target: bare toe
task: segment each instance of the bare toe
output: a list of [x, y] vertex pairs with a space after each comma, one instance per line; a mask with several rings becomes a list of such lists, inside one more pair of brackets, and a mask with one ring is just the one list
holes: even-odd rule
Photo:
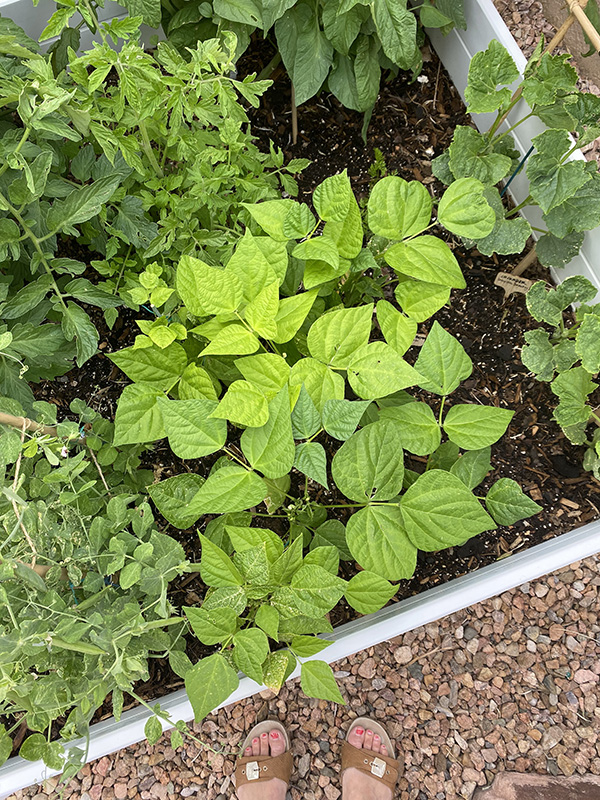
[[269, 744], [268, 735], [266, 732], [261, 734], [260, 745], [260, 755], [269, 755]]
[[381, 755], [388, 756], [388, 752], [386, 747], [382, 744], [380, 748]]
[[365, 732], [362, 727], [355, 727], [351, 732], [348, 737], [348, 742], [353, 746], [360, 749], [364, 746]]
[[373, 733], [371, 730], [367, 729], [365, 734], [363, 747], [367, 750], [373, 750]]
[[381, 744], [381, 740], [379, 735], [375, 734], [374, 734], [373, 738], [372, 751], [376, 753], [380, 753]]
[[271, 755], [275, 757], [282, 754], [286, 748], [284, 739], [279, 731], [275, 730], [270, 731], [269, 740], [270, 751]]
[[248, 757], [252, 755], [252, 749], [251, 747], [247, 747], [244, 752], [244, 756]]
[[252, 755], [256, 756], [260, 754], [260, 743], [258, 738], [253, 738], [252, 743]]

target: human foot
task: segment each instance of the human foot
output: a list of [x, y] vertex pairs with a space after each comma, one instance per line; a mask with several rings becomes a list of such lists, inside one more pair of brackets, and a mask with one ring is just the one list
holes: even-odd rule
[[279, 723], [267, 721], [254, 727], [246, 740], [244, 749], [236, 770], [238, 800], [285, 800], [286, 793], [292, 766], [292, 760], [286, 731]]
[[371, 800], [391, 800], [398, 775], [393, 749], [385, 731], [379, 724], [367, 719], [359, 719], [354, 722], [345, 742], [342, 753], [342, 800], [363, 800], [367, 797]]

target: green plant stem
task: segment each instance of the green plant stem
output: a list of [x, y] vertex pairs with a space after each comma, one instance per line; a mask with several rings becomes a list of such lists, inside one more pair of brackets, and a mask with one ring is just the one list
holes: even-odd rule
[[326, 508], [362, 508], [369, 504], [367, 503], [362, 503], [360, 504], [339, 504], [327, 505]]
[[575, 151], [579, 150], [581, 146], [577, 142], [561, 159], [560, 164], [564, 163]]
[[14, 615], [14, 613], [11, 606], [9, 602], [5, 604], [12, 622], [16, 630], [20, 631], [20, 628], [18, 623]]
[[117, 291], [125, 269], [127, 261], [129, 257], [131, 251], [132, 245], [130, 245], [128, 249], [127, 253], [124, 259], [114, 288], [113, 289], [112, 294], [115, 295]]
[[519, 212], [522, 208], [530, 204], [531, 204], [532, 198], [530, 194], [521, 203], [511, 210], [506, 214], [506, 218], [513, 216]]
[[440, 406], [438, 418], [438, 423], [440, 427], [442, 424], [442, 416], [445, 403], [445, 396], [442, 396], [442, 398]]
[[148, 134], [144, 120], [139, 120], [138, 124], [140, 132], [142, 136], [142, 143], [143, 149], [147, 156], [157, 176], [161, 178], [164, 178], [164, 173], [155, 156]]
[[276, 514], [271, 514], [265, 513], [253, 512], [253, 516], [256, 516], [268, 518], [279, 518], [286, 519], [288, 515]]
[[437, 220], [420, 231], [410, 236], [403, 239], [403, 243], [408, 242], [417, 237], [420, 236], [428, 230], [440, 224]]
[[500, 134], [496, 139], [496, 143], [498, 142], [514, 130], [524, 122], [531, 117], [534, 116], [534, 112], [530, 112], [513, 125], [506, 131]]
[[522, 93], [522, 86], [519, 86], [514, 93], [508, 106], [504, 112], [498, 112], [497, 118], [487, 134], [488, 141], [491, 142], [496, 132], [500, 126], [506, 119], [510, 112], [519, 101]]
[[50, 266], [40, 246], [40, 241], [30, 229], [17, 209], [13, 207], [0, 191], [0, 199], [19, 223], [25, 232], [37, 251], [44, 269], [51, 279], [53, 289], [61, 304], [65, 313], [69, 313], [63, 296], [57, 284]]
[[281, 61], [281, 54], [278, 50], [275, 55], [259, 74], [257, 78], [258, 81], [265, 80], [269, 79], [270, 77]]

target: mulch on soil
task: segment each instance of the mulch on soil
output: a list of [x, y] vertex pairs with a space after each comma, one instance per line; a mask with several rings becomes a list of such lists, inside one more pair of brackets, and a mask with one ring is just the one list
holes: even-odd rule
[[[476, 787], [491, 783], [495, 775], [503, 771], [571, 776], [600, 774], [600, 630], [597, 614], [600, 585], [600, 563], [597, 556], [532, 582], [352, 656], [333, 665], [346, 705], [341, 706], [305, 697], [297, 679], [287, 683], [276, 697], [269, 690], [219, 710], [194, 728], [207, 746], [205, 750], [187, 742], [175, 752], [169, 745], [168, 733], [153, 747], [145, 741], [85, 766], [63, 791], [63, 800], [177, 800], [188, 797], [222, 800], [234, 797], [232, 776], [239, 747], [253, 724], [267, 718], [282, 720], [291, 736], [295, 767], [287, 800], [340, 800], [340, 745], [353, 718], [369, 714], [385, 725], [398, 750], [402, 766], [396, 800], [470, 800]], [[56, 778], [12, 795], [8, 800], [59, 800]]]
[[[526, 308], [523, 294], [513, 294], [507, 299], [494, 281], [499, 270], [510, 271], [520, 260], [520, 256], [486, 258], [449, 239], [467, 280], [467, 289], [453, 292], [451, 303], [434, 317], [460, 340], [474, 362], [474, 373], [449, 399], [449, 404], [469, 402], [498, 405], [516, 411], [507, 433], [493, 449], [493, 472], [484, 485], [486, 489], [501, 476], [515, 479], [544, 509], [538, 516], [479, 536], [463, 545], [437, 553], [419, 553], [416, 573], [410, 581], [401, 581], [395, 600], [405, 598], [600, 517], [600, 483], [581, 468], [583, 448], [571, 445], [551, 418], [556, 399], [546, 384], [537, 382], [519, 362], [524, 330], [536, 326]], [[367, 197], [372, 179], [369, 173], [377, 148], [383, 153], [388, 171], [409, 180], [420, 179], [437, 197], [444, 189], [431, 174], [431, 159], [449, 145], [455, 125], [470, 122], [461, 99], [434, 52], [427, 51], [422, 75], [412, 84], [404, 74], [383, 85], [368, 131], [368, 146], [361, 140], [362, 114], [345, 109], [333, 96], [325, 93], [299, 108], [299, 142], [291, 143], [290, 83], [283, 71], [273, 75], [274, 83], [257, 109], [250, 110], [253, 129], [263, 150], [271, 140], [283, 149], [287, 159], [305, 157], [313, 162], [299, 177], [299, 199], [308, 201], [315, 186], [331, 174], [346, 168], [359, 199]], [[131, 344], [136, 333], [135, 314], [126, 311], [111, 333], [101, 326], [101, 354], [59, 380], [34, 387], [38, 397], [56, 403], [62, 416], [73, 397], [80, 397], [107, 416], [113, 417], [117, 400], [127, 380], [104, 354]], [[208, 462], [179, 462], [161, 442], [147, 454], [145, 466], [153, 468], [157, 480], [191, 469], [205, 470]], [[184, 684], [161, 660], [152, 660], [152, 679], [142, 689], [145, 697], [156, 697]], [[190, 575], [171, 591], [176, 605], [199, 604], [205, 590], [198, 575]], [[239, 72], [260, 71], [274, 55], [268, 42], [256, 42], [242, 61]], [[195, 528], [183, 533], [171, 528], [167, 531], [182, 542], [190, 559], [198, 562], [201, 550]], [[330, 615], [336, 626], [357, 615], [342, 601]], [[549, 280], [549, 272], [536, 264], [525, 273], [528, 278]], [[190, 642], [190, 656], [197, 658], [204, 654], [199, 642]], [[412, 347], [406, 358], [416, 359], [417, 349]], [[427, 395], [434, 408], [439, 398]], [[412, 467], [423, 469], [415, 458]]]

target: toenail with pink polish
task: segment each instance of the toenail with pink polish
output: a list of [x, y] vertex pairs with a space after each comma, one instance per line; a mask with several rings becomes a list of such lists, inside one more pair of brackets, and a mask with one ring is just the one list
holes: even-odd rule
[[355, 731], [356, 734], [361, 735], [365, 732], [364, 731], [362, 728], [356, 728]]
[[262, 735], [262, 738], [266, 738], [267, 736], [266, 732], [265, 734], [264, 732]]
[[271, 737], [276, 739], [277, 737], [278, 739], [279, 733], [277, 731], [271, 731]]

